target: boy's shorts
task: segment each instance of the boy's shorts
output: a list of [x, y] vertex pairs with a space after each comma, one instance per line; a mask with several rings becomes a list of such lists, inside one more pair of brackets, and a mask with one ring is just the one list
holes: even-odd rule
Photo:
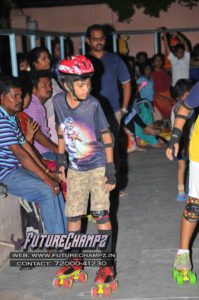
[[199, 199], [199, 162], [190, 161], [189, 166], [189, 196], [193, 197], [194, 198]]
[[105, 191], [103, 184], [105, 173], [105, 167], [100, 167], [87, 171], [79, 172], [81, 171], [73, 170], [69, 169], [67, 175], [67, 196], [65, 210], [65, 214], [69, 217], [73, 217], [77, 216], [86, 215], [87, 213], [89, 194], [91, 194], [91, 205], [90, 210], [92, 211], [105, 210], [109, 210], [110, 205], [109, 198], [109, 192]]

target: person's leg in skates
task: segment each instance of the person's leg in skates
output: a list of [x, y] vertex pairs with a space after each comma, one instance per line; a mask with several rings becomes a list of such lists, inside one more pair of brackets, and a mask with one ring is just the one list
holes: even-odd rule
[[[102, 253], [107, 253], [107, 255], [112, 253], [112, 228], [111, 223], [109, 219], [109, 216], [108, 211], [96, 211], [92, 213], [95, 218], [97, 223], [98, 233], [101, 235], [107, 235], [109, 236], [106, 248], [101, 250]], [[107, 260], [107, 266], [101, 266], [96, 274], [95, 283], [108, 283], [114, 280], [116, 276], [115, 268], [113, 260], [111, 258]]]
[[[98, 232], [101, 235], [108, 235], [108, 241], [105, 248], [101, 249], [102, 253], [107, 253], [107, 255], [113, 252], [112, 249], [112, 228], [111, 223], [109, 217], [109, 208], [110, 204], [109, 199], [109, 193], [104, 187], [104, 178], [105, 168], [98, 168], [92, 171], [92, 176], [90, 181], [91, 199], [91, 208], [92, 214], [95, 219], [97, 224]], [[99, 267], [94, 282], [96, 286], [93, 288], [92, 293], [98, 293], [100, 294], [106, 292], [110, 295], [111, 291], [116, 289], [116, 285], [112, 284], [116, 276], [114, 262], [111, 258], [107, 260], [107, 265]], [[105, 284], [109, 284], [108, 286]]]
[[[88, 183], [89, 174], [84, 174], [87, 172], [77, 172], [79, 171], [69, 169], [67, 176], [67, 203], [65, 213], [67, 215], [68, 227], [68, 233], [81, 234], [81, 217], [86, 214], [87, 210], [88, 201], [89, 193], [89, 181]], [[68, 277], [72, 276], [75, 273], [80, 276], [77, 280], [83, 282], [87, 280], [87, 274], [83, 272], [83, 268], [80, 259], [70, 259], [68, 265], [64, 266], [64, 267], [57, 270], [56, 273], [57, 276]], [[70, 252], [78, 254], [81, 251], [78, 249], [71, 249]]]
[[[181, 226], [180, 247], [176, 255], [174, 265], [174, 270], [181, 272], [191, 272], [192, 267], [190, 257], [189, 248], [191, 239], [196, 226], [199, 219], [199, 186], [198, 182], [199, 178], [199, 163], [194, 162], [190, 161], [190, 167], [189, 190], [189, 197], [187, 201], [186, 205], [181, 222]], [[196, 281], [195, 277], [193, 279], [193, 285]], [[185, 278], [188, 282], [191, 278]]]
[[192, 268], [190, 259], [189, 246], [193, 233], [196, 227], [197, 222], [191, 222], [185, 219], [184, 216], [183, 216], [181, 220], [181, 231], [180, 246], [176, 255], [175, 261], [174, 264], [174, 268], [177, 270], [188, 271]]

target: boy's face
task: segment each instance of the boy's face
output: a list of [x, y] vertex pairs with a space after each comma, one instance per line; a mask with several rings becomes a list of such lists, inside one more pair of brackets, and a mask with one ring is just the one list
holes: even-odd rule
[[178, 59], [182, 59], [184, 56], [185, 51], [183, 49], [179, 48], [179, 49], [175, 51], [175, 55]]
[[[90, 92], [91, 88], [91, 82], [90, 78], [86, 78], [88, 79], [74, 81], [73, 84], [74, 91], [76, 96], [77, 96], [78, 100], [86, 100]], [[67, 87], [67, 89], [70, 93], [71, 94], [70, 90]], [[74, 96], [73, 97], [74, 99]]]
[[184, 93], [180, 99], [180, 100], [185, 101], [190, 92], [188, 91]]

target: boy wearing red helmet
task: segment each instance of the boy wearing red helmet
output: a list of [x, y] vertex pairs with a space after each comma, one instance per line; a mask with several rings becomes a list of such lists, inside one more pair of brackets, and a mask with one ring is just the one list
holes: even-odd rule
[[[89, 195], [91, 193], [91, 212], [96, 221], [99, 234], [110, 236], [104, 252], [108, 253], [112, 252], [112, 232], [111, 223], [109, 217], [109, 209], [110, 205], [109, 198], [109, 192], [115, 188], [116, 181], [113, 160], [113, 140], [112, 135], [109, 129], [109, 125], [105, 117], [101, 107], [97, 99], [90, 95], [91, 84], [90, 78], [95, 71], [90, 61], [82, 55], [68, 57], [68, 58], [61, 61], [58, 67], [59, 76], [65, 92], [56, 95], [53, 99], [57, 128], [58, 126], [58, 143], [59, 147], [58, 166], [59, 175], [62, 180], [65, 180], [65, 170], [68, 169], [67, 174], [67, 204], [65, 212], [68, 217], [68, 232], [73, 232], [80, 235], [81, 229], [81, 216], [86, 215]], [[100, 267], [95, 279], [95, 283], [104, 283], [107, 281], [111, 281], [116, 277], [112, 262], [111, 260], [107, 267]], [[57, 275], [66, 274], [79, 267], [65, 267], [57, 271]], [[68, 165], [65, 155], [65, 149], [68, 155], [69, 163]]]

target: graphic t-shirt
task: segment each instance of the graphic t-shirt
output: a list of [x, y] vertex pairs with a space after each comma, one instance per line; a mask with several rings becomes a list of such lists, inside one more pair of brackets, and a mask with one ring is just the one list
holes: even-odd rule
[[56, 95], [53, 99], [55, 114], [56, 123], [62, 130], [66, 146], [66, 150], [69, 156], [69, 169], [75, 169], [79, 171], [85, 171], [100, 167], [105, 165], [105, 153], [103, 145], [101, 139], [101, 132], [109, 127], [109, 125], [106, 119], [102, 109], [97, 99], [90, 95], [86, 100], [79, 102], [79, 104], [74, 110], [69, 106], [66, 100], [66, 93], [64, 92]]

